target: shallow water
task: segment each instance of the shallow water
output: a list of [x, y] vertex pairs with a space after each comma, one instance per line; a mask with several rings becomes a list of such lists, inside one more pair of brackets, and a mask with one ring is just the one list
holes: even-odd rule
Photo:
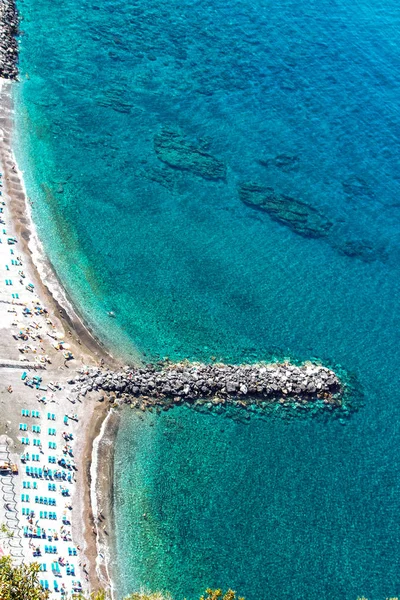
[[[149, 360], [161, 357], [245, 361], [285, 355], [302, 359], [317, 356], [355, 373], [365, 394], [365, 407], [347, 424], [254, 419], [248, 424], [177, 410], [162, 416], [130, 417], [117, 439], [117, 464], [125, 464], [123, 476], [115, 481], [121, 592], [145, 584], [181, 594], [198, 593], [205, 583], [235, 585], [250, 600], [271, 597], [354, 598], [360, 593], [377, 600], [398, 593], [400, 572], [395, 547], [398, 536], [398, 395], [399, 265], [400, 210], [397, 160], [400, 86], [397, 3], [361, 0], [348, 6], [338, 2], [208, 2], [80, 1], [52, 2], [20, 0], [24, 34], [21, 38], [21, 84], [16, 93], [18, 129], [16, 148], [33, 204], [34, 217], [49, 256], [77, 306], [107, 345], [129, 358], [137, 347]], [[252, 181], [313, 205], [332, 225], [327, 236], [311, 240], [239, 201], [238, 184]], [[165, 127], [179, 132], [187, 142], [224, 162], [227, 179], [211, 180], [192, 170], [171, 167], [157, 156], [155, 142]], [[157, 528], [126, 533], [123, 522], [140, 523], [141, 504], [149, 495]], [[190, 481], [181, 456], [196, 457], [196, 478]], [[233, 478], [235, 494], [225, 495]], [[177, 510], [183, 494], [186, 509]], [[199, 488], [206, 497], [198, 505]], [[198, 520], [202, 510], [211, 517]]]

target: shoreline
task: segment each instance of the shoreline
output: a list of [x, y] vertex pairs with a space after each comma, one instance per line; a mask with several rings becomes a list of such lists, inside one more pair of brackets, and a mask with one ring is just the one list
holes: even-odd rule
[[[115, 439], [118, 431], [121, 415], [112, 408], [100, 422], [100, 430], [93, 444], [92, 458], [90, 470], [91, 474], [90, 495], [96, 539], [97, 556], [91, 567], [95, 566], [97, 580], [105, 587], [109, 589], [112, 598], [114, 598], [115, 588], [112, 575], [114, 568], [111, 562], [111, 548], [115, 548], [115, 540], [114, 536], [115, 526], [115, 516], [113, 508], [114, 468]], [[101, 463], [98, 461], [101, 456]]]
[[[0, 153], [0, 161], [5, 189], [10, 199], [8, 208], [14, 236], [18, 239], [18, 252], [24, 259], [25, 270], [30, 272], [30, 276], [35, 286], [35, 292], [46, 307], [49, 315], [58, 320], [61, 328], [69, 334], [68, 341], [72, 346], [74, 353], [81, 355], [80, 364], [99, 364], [112, 368], [121, 367], [122, 363], [114, 358], [86, 325], [70, 301], [49, 260], [45, 254], [32, 217], [23, 180], [23, 174], [18, 168], [12, 146], [13, 127], [15, 126], [12, 86], [17, 84], [0, 78], [0, 129], [2, 136], [2, 143]], [[82, 423], [76, 438], [78, 471], [74, 499], [75, 514], [71, 520], [74, 539], [79, 540], [83, 555], [88, 565], [88, 588], [92, 591], [100, 588], [97, 569], [93, 569], [94, 559], [97, 555], [97, 540], [93, 530], [93, 514], [90, 496], [91, 482], [91, 471], [94, 443], [108, 414], [108, 402], [99, 403], [97, 398], [92, 397], [84, 401], [84, 407], [78, 413]], [[58, 365], [58, 369], [67, 369]], [[102, 584], [107, 584], [103, 577]]]
[[46, 255], [36, 229], [28, 202], [28, 198], [24, 184], [23, 173], [18, 167], [15, 155], [12, 149], [14, 121], [14, 102], [12, 94], [12, 86], [19, 84], [0, 79], [0, 127], [4, 134], [0, 154], [0, 162], [5, 176], [4, 179], [8, 181], [9, 192], [13, 201], [10, 207], [10, 212], [16, 233], [20, 240], [22, 251], [29, 261], [32, 269], [35, 273], [40, 290], [40, 294], [44, 296], [47, 303], [59, 314], [70, 330], [74, 332], [85, 348], [109, 366], [122, 364], [112, 356], [90, 328], [85, 323], [78, 311], [69, 298], [66, 290], [59, 279], [48, 256]]

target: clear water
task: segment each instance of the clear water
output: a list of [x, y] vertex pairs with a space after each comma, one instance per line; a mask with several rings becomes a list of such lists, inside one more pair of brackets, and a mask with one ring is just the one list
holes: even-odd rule
[[[399, 593], [400, 571], [397, 555], [399, 494], [397, 441], [399, 430], [398, 373], [400, 203], [398, 161], [400, 69], [398, 33], [400, 13], [395, 1], [361, 0], [357, 3], [243, 0], [235, 2], [114, 0], [52, 2], [20, 0], [24, 34], [21, 38], [21, 84], [16, 93], [18, 128], [16, 145], [34, 207], [34, 217], [49, 256], [77, 306], [107, 345], [130, 358], [137, 347], [149, 360], [165, 356], [242, 361], [282, 355], [304, 358], [316, 356], [339, 364], [356, 375], [365, 393], [365, 406], [348, 424], [252, 419], [249, 424], [178, 410], [163, 416], [126, 417], [116, 444], [115, 500], [120, 594], [143, 585], [168, 588], [179, 598], [200, 592], [205, 583], [236, 586], [250, 600], [279, 597], [351, 599], [362, 593], [375, 600]], [[334, 224], [327, 239], [304, 238], [239, 201], [237, 183], [251, 180], [312, 204]], [[154, 137], [164, 126], [178, 131], [227, 165], [227, 181], [212, 181], [162, 163], [155, 154]], [[364, 244], [364, 257], [343, 255], [349, 241]], [[142, 523], [143, 505], [149, 505], [152, 521]], [[295, 157], [289, 164], [281, 164], [280, 155]]]

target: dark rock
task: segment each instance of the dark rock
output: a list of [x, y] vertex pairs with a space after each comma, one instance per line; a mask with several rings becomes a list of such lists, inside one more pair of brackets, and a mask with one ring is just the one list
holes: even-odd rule
[[378, 259], [385, 259], [384, 253], [381, 248], [376, 248], [371, 242], [364, 240], [347, 240], [342, 243], [337, 243], [337, 248], [340, 253], [346, 256], [353, 258], [357, 258], [363, 261], [369, 263], [374, 261]]
[[360, 199], [371, 200], [374, 198], [374, 194], [368, 183], [361, 178], [357, 176], [353, 176], [342, 182], [343, 192], [350, 198], [356, 198]]
[[189, 171], [205, 179], [212, 180], [225, 180], [226, 176], [226, 166], [222, 161], [214, 157], [201, 148], [187, 141], [182, 135], [177, 132], [166, 129], [162, 129], [154, 138], [154, 146], [157, 157], [163, 162], [174, 168]]
[[8, 79], [16, 79], [18, 74], [17, 61], [18, 63], [18, 46], [16, 38], [18, 31], [18, 18], [15, 1], [13, 0], [0, 0], [0, 77]]
[[299, 157], [294, 155], [279, 154], [274, 157], [270, 157], [263, 159], [259, 159], [259, 163], [263, 166], [268, 167], [273, 166], [278, 168], [286, 172], [296, 170], [299, 165]]
[[321, 214], [318, 210], [306, 203], [283, 194], [277, 194], [272, 188], [264, 187], [252, 182], [242, 183], [239, 187], [239, 197], [242, 202], [251, 207], [262, 211], [268, 213], [271, 218], [288, 227], [298, 234], [303, 236], [316, 238], [327, 236], [332, 225], [330, 221]]
[[175, 188], [178, 180], [177, 179], [179, 176], [176, 171], [172, 171], [166, 167], [161, 168], [149, 167], [139, 172], [139, 177], [144, 178], [157, 183], [161, 185], [170, 191], [173, 191]]

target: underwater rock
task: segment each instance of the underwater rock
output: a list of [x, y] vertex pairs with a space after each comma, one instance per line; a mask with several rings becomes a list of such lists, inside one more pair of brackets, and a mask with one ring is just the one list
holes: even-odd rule
[[257, 160], [262, 166], [267, 167], [273, 166], [282, 170], [286, 172], [289, 171], [297, 170], [299, 165], [299, 157], [295, 155], [279, 154], [274, 157], [269, 157], [262, 159]]
[[357, 258], [368, 263], [378, 260], [384, 260], [386, 257], [384, 250], [380, 248], [376, 248], [370, 241], [357, 239], [346, 240], [342, 243], [337, 245], [337, 248], [340, 253], [351, 258]]
[[361, 178], [357, 176], [353, 176], [342, 182], [342, 187], [344, 192], [349, 198], [353, 199], [355, 198], [367, 200], [371, 200], [374, 198], [374, 194], [368, 183]]
[[164, 187], [170, 191], [172, 191], [175, 189], [177, 182], [177, 175], [166, 167], [162, 168], [149, 167], [149, 168], [144, 169], [139, 172], [139, 177], [145, 178], [149, 180], [157, 183]]
[[100, 106], [111, 108], [113, 110], [120, 113], [124, 113], [128, 114], [132, 111], [134, 104], [131, 100], [127, 98], [128, 92], [127, 94], [126, 86], [122, 86], [120, 87], [111, 87], [108, 89], [102, 90], [95, 98], [95, 102]]
[[332, 225], [330, 221], [315, 208], [306, 203], [283, 194], [277, 194], [273, 188], [263, 186], [250, 182], [239, 184], [239, 197], [242, 202], [251, 207], [268, 213], [271, 218], [282, 224], [287, 226], [296, 233], [303, 236], [317, 238], [327, 236]]
[[154, 138], [154, 146], [157, 157], [163, 162], [174, 168], [189, 171], [196, 175], [208, 180], [226, 180], [226, 167], [224, 163], [207, 152], [200, 146], [196, 146], [187, 141], [180, 133], [166, 129], [162, 129]]

